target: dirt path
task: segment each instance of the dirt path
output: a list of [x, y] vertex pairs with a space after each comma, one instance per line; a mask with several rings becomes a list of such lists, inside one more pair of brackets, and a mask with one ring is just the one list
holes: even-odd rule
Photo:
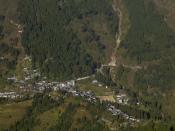
[[[111, 56], [111, 61], [106, 65], [101, 65], [103, 66], [114, 67], [118, 66], [116, 64], [117, 59], [116, 58], [117, 49], [118, 50], [122, 40], [121, 41], [123, 33], [122, 31], [122, 27], [123, 17], [121, 9], [120, 9], [118, 5], [117, 7], [117, 0], [113, 0], [113, 6], [112, 6], [114, 11], [118, 14], [119, 20], [118, 32], [116, 32], [116, 45], [113, 52]], [[135, 71], [142, 69], [144, 67], [137, 65], [132, 65], [134, 66], [130, 65], [127, 65], [123, 64], [123, 67], [128, 68]]]
[[121, 42], [122, 30], [121, 28], [122, 24], [122, 12], [121, 11], [117, 6], [116, 0], [113, 0], [113, 10], [118, 14], [119, 20], [118, 32], [116, 32], [116, 45], [113, 52], [111, 56], [111, 61], [107, 64], [110, 66], [116, 66], [116, 54], [117, 50], [119, 47]]

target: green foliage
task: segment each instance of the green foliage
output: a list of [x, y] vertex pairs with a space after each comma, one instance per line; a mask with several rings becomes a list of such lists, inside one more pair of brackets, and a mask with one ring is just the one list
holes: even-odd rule
[[135, 85], [133, 86], [146, 88], [149, 87], [162, 87], [162, 89], [170, 88], [174, 87], [175, 69], [174, 67], [175, 63], [174, 61], [175, 57], [174, 53], [175, 49], [175, 32], [173, 31], [169, 28], [164, 20], [165, 18], [159, 14], [157, 10], [156, 11], [155, 3], [150, 0], [135, 0], [131, 1], [129, 0], [125, 0], [123, 1], [128, 10], [129, 14], [130, 23], [131, 25], [127, 35], [125, 39], [121, 44], [127, 51], [126, 50], [125, 56], [126, 56], [133, 60], [137, 60], [137, 63], [141, 64], [146, 62], [150, 63], [146, 64], [147, 68], [138, 71], [135, 76]]
[[174, 127], [170, 124], [165, 124], [160, 122], [156, 122], [158, 123], [151, 121], [153, 122], [150, 122], [147, 124], [146, 125], [133, 128], [129, 128], [122, 130], [125, 131], [174, 131]]
[[175, 82], [174, 81], [175, 75], [174, 71], [175, 73], [175, 66], [174, 68], [175, 62], [171, 60], [171, 58], [168, 59], [164, 59], [159, 65], [153, 65], [149, 66], [147, 70], [145, 70], [141, 71], [136, 74], [136, 80], [138, 84], [138, 86], [144, 87], [146, 88], [150, 86], [153, 87], [160, 87], [164, 90], [165, 89], [169, 89], [173, 87], [174, 87]]
[[130, 19], [131, 23], [131, 27], [126, 38], [123, 42], [123, 44], [127, 45], [127, 55], [131, 57], [135, 57], [138, 61], [139, 62], [145, 61], [156, 60], [162, 58], [165, 54], [166, 52], [170, 51], [171, 48], [175, 48], [174, 46], [175, 34], [171, 29], [169, 29], [165, 22], [163, 17], [159, 15], [153, 2], [149, 0], [145, 2], [145, 0], [134, 0], [132, 1], [128, 0], [124, 0], [124, 2], [129, 12]]
[[[124, 80], [124, 83], [125, 83], [127, 82], [125, 80], [127, 80], [127, 76], [130, 70], [131, 69], [128, 69], [124, 67], [121, 65], [120, 65], [117, 70], [116, 73], [116, 78], [117, 76], [116, 81], [120, 83], [122, 82], [119, 81]], [[123, 83], [122, 83], [122, 84], [123, 84]]]
[[70, 129], [71, 125], [72, 125], [73, 117], [72, 117], [75, 112], [76, 106], [77, 105], [74, 105], [70, 104], [66, 109], [66, 111], [62, 114], [58, 120], [57, 124], [55, 124], [57, 125], [53, 127], [49, 130], [52, 131], [58, 131], [56, 130], [63, 131], [68, 131], [66, 130]]
[[115, 84], [112, 79], [110, 72], [110, 68], [103, 68], [103, 73], [99, 72], [96, 73], [96, 76], [95, 76], [98, 81], [103, 83], [109, 86], [111, 86], [115, 85]]
[[106, 129], [104, 125], [97, 123], [93, 124], [92, 122], [85, 119], [81, 119], [83, 120], [81, 122], [83, 123], [83, 127], [80, 129], [83, 131], [108, 131], [108, 130], [107, 127]]
[[[101, 105], [102, 104], [96, 105], [92, 105], [88, 103], [87, 103], [80, 98], [75, 98], [75, 99], [68, 96], [63, 101], [63, 94], [60, 94], [57, 101], [53, 99], [49, 96], [46, 94], [36, 94], [34, 97], [32, 104], [32, 107], [29, 108], [24, 118], [16, 123], [13, 127], [12, 125], [8, 130], [13, 131], [17, 130], [24, 131], [28, 130], [29, 131], [35, 130], [36, 125], [39, 128], [40, 125], [38, 117], [39, 116], [48, 111], [50, 111], [53, 109], [61, 109], [60, 114], [55, 122], [48, 130], [55, 131], [63, 131], [72, 130], [72, 131], [76, 130], [91, 131], [93, 130], [108, 131], [108, 127], [107, 127], [103, 124], [97, 121], [99, 120], [94, 116], [101, 115], [102, 115], [102, 111], [104, 110]], [[79, 115], [79, 112], [80, 113], [83, 108], [86, 114], [86, 109], [88, 113], [89, 114]], [[85, 103], [81, 105], [80, 103]], [[85, 107], [84, 104], [88, 106]], [[73, 124], [78, 123], [78, 125]], [[49, 118], [50, 120], [53, 118]], [[79, 125], [81, 125], [81, 126], [77, 126]]]
[[[78, 116], [78, 119], [75, 119], [75, 114], [77, 110], [78, 113], [78, 107], [79, 109], [81, 105], [73, 101], [73, 103], [70, 103], [66, 109], [61, 115], [58, 119], [57, 124], [53, 127], [50, 128], [51, 131], [57, 131], [57, 130], [61, 131], [65, 131], [69, 130], [74, 131], [78, 130], [87, 131], [108, 131], [108, 128], [103, 124], [99, 123], [97, 119], [93, 116], [101, 115], [102, 112], [99, 112], [104, 110], [101, 104], [97, 105], [92, 105], [87, 103], [87, 107], [85, 108], [89, 111], [90, 115], [89, 113], [90, 116]], [[77, 125], [73, 125], [76, 121], [79, 124]], [[95, 110], [99, 109], [99, 111], [98, 112]], [[88, 118], [91, 117], [91, 119]], [[77, 126], [80, 125], [82, 126]], [[73, 127], [75, 128], [72, 128]]]
[[0, 41], [2, 39], [3, 35], [3, 27], [4, 29], [3, 25], [5, 18], [5, 16], [1, 15], [0, 16]]
[[0, 40], [0, 56], [3, 56], [0, 59], [0, 83], [6, 79], [7, 74], [11, 73], [9, 72], [15, 69], [17, 62], [17, 60], [19, 56], [19, 51], [18, 49], [8, 45], [9, 44], [3, 43], [2, 44]]
[[33, 129], [37, 123], [37, 120], [35, 118], [38, 114], [48, 110], [54, 107], [59, 105], [60, 103], [54, 100], [50, 97], [48, 95], [42, 94], [36, 94], [34, 97], [32, 104], [32, 108], [31, 106], [27, 111], [26, 115], [25, 116], [22, 120], [17, 122], [14, 126], [10, 127], [9, 130], [13, 131], [17, 130], [24, 131], [29, 130], [29, 131], [33, 130]]
[[[33, 1], [25, 0], [21, 0], [19, 3], [20, 21], [25, 24], [24, 35], [23, 33], [22, 42], [28, 54], [32, 56], [34, 66], [37, 66], [41, 67], [42, 71], [51, 78], [64, 79], [71, 79], [69, 78], [85, 75], [92, 74], [100, 61], [95, 61], [92, 55], [86, 49], [87, 45], [87, 41], [82, 41], [76, 33], [72, 28], [71, 23], [77, 19], [82, 21], [89, 22], [85, 19], [89, 17], [103, 16], [110, 21], [108, 25], [112, 34], [115, 32], [113, 28], [116, 24], [113, 24], [115, 19], [114, 12], [111, 7], [110, 1], [104, 0], [90, 0], [86, 1], [82, 0], [54, 0], [50, 1], [46, 0], [40, 1], [35, 0]], [[103, 48], [100, 47], [101, 43], [94, 45], [103, 52]], [[100, 54], [97, 55], [100, 56]]]
[[[59, 103], [54, 100], [55, 99], [53, 99], [47, 95], [39, 94], [38, 94], [34, 96], [32, 104], [32, 108], [35, 109], [36, 112], [43, 112], [48, 110], [52, 108], [53, 107], [58, 106]], [[60, 102], [62, 100], [58, 101]]]
[[[8, 74], [15, 69], [20, 52], [19, 48], [16, 48], [15, 43], [17, 39], [12, 36], [11, 34], [12, 32], [10, 27], [7, 27], [7, 22], [5, 20], [7, 14], [5, 14], [1, 15], [1, 10], [0, 12], [0, 78], [1, 80], [0, 81], [4, 81], [2, 79], [5, 79], [7, 75]], [[5, 28], [9, 28], [10, 31], [6, 31], [8, 30]]]

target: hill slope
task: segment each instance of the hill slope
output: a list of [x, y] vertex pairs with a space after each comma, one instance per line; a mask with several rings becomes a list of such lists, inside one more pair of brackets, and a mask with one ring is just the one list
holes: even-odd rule
[[60, 0], [46, 1], [48, 0], [40, 1], [35, 1], [21, 0], [19, 5], [20, 17], [21, 22], [25, 25], [23, 37], [22, 42], [25, 48], [27, 53], [32, 56], [33, 60], [33, 65], [40, 68], [47, 76], [51, 78], [64, 79], [69, 79], [71, 78], [94, 73], [95, 69], [102, 63], [109, 61], [109, 56], [111, 55], [111, 51], [115, 44], [115, 35], [117, 31], [117, 16], [112, 8], [112, 1], [108, 0], [91, 0], [87, 1], [79, 0], [80, 1], [72, 0]]
[[[149, 0], [148, 1], [142, 0], [139, 1], [135, 0], [131, 1], [127, 0], [123, 0], [123, 4], [126, 8], [129, 15], [130, 27], [126, 36], [122, 42], [119, 50], [117, 56], [122, 56], [122, 60], [118, 59], [118, 63], [122, 65], [126, 68], [130, 68], [132, 70], [139, 70], [135, 74], [133, 85], [129, 86], [146, 87], [152, 87], [173, 88], [174, 86], [175, 70], [174, 65], [175, 65], [174, 61], [175, 57], [173, 52], [175, 51], [175, 43], [174, 45], [175, 37], [175, 33], [167, 24], [164, 20], [164, 16], [160, 14], [156, 8], [155, 3]], [[134, 69], [133, 65], [137, 65]]]

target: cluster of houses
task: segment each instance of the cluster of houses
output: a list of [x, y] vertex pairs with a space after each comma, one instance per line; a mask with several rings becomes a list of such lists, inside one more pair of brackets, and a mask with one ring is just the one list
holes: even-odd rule
[[[13, 82], [17, 83], [24, 84], [28, 81], [33, 79], [37, 77], [40, 77], [41, 76], [39, 72], [37, 72], [39, 71], [35, 69], [35, 70], [30, 69], [26, 67], [24, 68], [23, 69], [24, 75], [24, 79], [20, 80], [19, 81], [15, 75], [12, 77], [7, 78], [7, 80]], [[30, 61], [30, 58], [26, 57], [25, 58], [25, 59], [29, 59]]]
[[15, 75], [12, 77], [7, 78], [8, 81], [21, 84], [25, 84], [26, 83], [25, 80], [18, 80]]
[[12, 20], [10, 20], [10, 22], [11, 24], [16, 26], [18, 30], [18, 33], [22, 34], [23, 30], [23, 27], [19, 24], [16, 23]]
[[29, 70], [28, 68], [24, 68], [23, 70], [25, 74], [25, 79], [24, 77], [25, 81], [27, 81], [37, 77], [40, 77], [40, 73], [36, 70]]
[[75, 85], [75, 81], [73, 80], [68, 81], [64, 82], [48, 82], [44, 80], [42, 81], [40, 81], [35, 84], [34, 88], [39, 91], [42, 91], [46, 89], [51, 89], [55, 91], [63, 90], [66, 91], [72, 90]]
[[116, 99], [117, 103], [125, 105], [127, 105], [129, 100], [128, 96], [124, 93], [120, 93], [116, 95]]
[[115, 116], [119, 115], [122, 116], [122, 117], [130, 122], [140, 122], [140, 120], [133, 117], [134, 116], [129, 116], [129, 115], [116, 108], [116, 107], [111, 104], [108, 104], [107, 107], [108, 112], [109, 111]]
[[4, 60], [5, 58], [4, 57], [0, 57], [0, 60]]
[[[93, 79], [92, 84], [95, 84], [99, 86], [100, 87], [104, 86], [103, 85], [102, 83], [98, 82], [98, 80], [94, 80]], [[105, 87], [108, 88], [108, 86]]]
[[[75, 80], [72, 80], [64, 82], [50, 82], [43, 80], [42, 81], [36, 82], [35, 85], [31, 86], [27, 85], [27, 83], [24, 87], [24, 83], [21, 87], [26, 88], [32, 87], [34, 92], [35, 91], [41, 92], [44, 91], [46, 89], [50, 89], [56, 91], [64, 91], [71, 94], [76, 97], [83, 97], [83, 98], [91, 103], [96, 103], [98, 99], [93, 92], [89, 91], [79, 91], [79, 90], [75, 88], [75, 84], [76, 84]], [[140, 120], [135, 118], [132, 116], [130, 116], [118, 109], [114, 106], [111, 104], [107, 104], [106, 107], [107, 110], [109, 111], [115, 116], [119, 115], [130, 122], [140, 122]], [[119, 104], [121, 99], [122, 99], [121, 103], [123, 103], [123, 99], [127, 96], [124, 94], [121, 94], [117, 95], [117, 98], [121, 98], [119, 100]], [[11, 94], [16, 94], [14, 93], [13, 93]]]
[[15, 92], [0, 92], [0, 98], [10, 98], [11, 99], [22, 98], [22, 95], [20, 95]]
[[[97, 99], [94, 93], [90, 91], [78, 91], [77, 89], [76, 93], [77, 95], [75, 96], [80, 96], [84, 98], [88, 101], [92, 103], [96, 103], [97, 101]], [[73, 93], [73, 95], [74, 95], [74, 94]]]
[[[76, 81], [85, 80], [83, 79], [87, 79], [91, 76], [75, 79], [77, 80], [72, 80], [64, 82], [53, 82], [55, 81], [50, 82], [45, 79], [38, 81], [31, 85], [28, 81], [29, 80], [36, 76], [40, 76], [40, 75], [37, 70], [34, 70], [30, 71], [26, 68], [24, 68], [25, 76], [24, 80], [17, 80], [15, 76], [14, 77], [8, 78], [8, 80], [13, 81], [19, 84], [22, 91], [42, 92], [48, 89], [55, 91], [64, 91], [71, 94], [76, 97], [82, 97], [86, 100], [91, 103], [96, 103], [98, 99], [93, 92], [89, 91], [81, 91], [76, 88], [75, 87]], [[120, 110], [116, 108], [112, 104], [108, 104], [107, 106], [106, 104], [106, 109], [111, 112], [114, 116], [120, 115], [121, 116], [125, 119], [131, 122], [139, 122], [139, 120], [133, 117], [128, 115]], [[123, 93], [119, 93], [116, 97], [118, 103], [123, 104], [127, 104], [128, 100], [127, 95]], [[0, 97], [9, 98], [14, 98], [21, 97], [21, 96], [14, 92], [8, 92], [4, 93], [0, 93]], [[94, 80], [93, 79], [92, 84], [98, 84], [100, 83], [96, 80]]]
[[80, 96], [84, 98], [88, 101], [94, 103], [98, 100], [97, 99], [95, 95], [90, 91], [79, 91], [79, 90], [75, 88], [75, 80], [69, 80], [71, 81], [61, 82], [49, 82], [43, 81], [37, 82], [35, 86], [35, 90], [42, 91], [44, 91], [46, 89], [51, 89], [55, 91], [64, 91], [68, 93], [70, 93], [74, 96]]

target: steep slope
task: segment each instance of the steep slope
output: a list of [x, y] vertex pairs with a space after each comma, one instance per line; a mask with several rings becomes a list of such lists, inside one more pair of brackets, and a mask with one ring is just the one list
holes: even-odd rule
[[14, 74], [17, 63], [25, 56], [24, 50], [21, 44], [21, 38], [22, 26], [17, 23], [19, 23], [18, 18], [17, 7], [18, 9], [18, 0], [12, 0], [14, 1], [8, 0], [0, 0], [0, 89], [2, 86], [3, 88], [6, 83], [6, 78], [10, 73], [10, 75]]
[[[127, 9], [129, 14], [130, 24], [131, 25], [126, 37], [122, 42], [118, 56], [122, 56], [122, 60], [117, 63], [121, 64], [124, 67], [133, 70], [137, 71], [134, 82], [134, 86], [141, 87], [156, 87], [169, 88], [174, 87], [174, 77], [175, 79], [174, 67], [175, 63], [174, 62], [175, 57], [173, 52], [175, 51], [175, 47], [174, 43], [175, 39], [175, 33], [167, 24], [164, 20], [164, 16], [160, 15], [157, 11], [155, 4], [151, 1], [139, 0], [141, 1], [133, 0], [135, 1], [124, 0], [123, 3]], [[138, 66], [131, 66], [136, 65]]]
[[24, 117], [15, 124], [5, 128], [9, 130], [9, 131], [20, 130], [39, 131], [37, 130], [54, 131], [68, 131], [66, 130], [73, 131], [77, 130], [86, 131], [109, 131], [112, 127], [117, 129], [119, 124], [116, 120], [118, 119], [112, 117], [112, 115], [108, 112], [104, 110], [103, 106], [98, 103], [93, 105], [88, 102], [83, 100], [82, 98], [74, 97], [56, 93], [56, 98], [48, 96], [48, 94], [36, 94], [32, 102], [32, 106], [29, 107]]
[[170, 28], [171, 27], [174, 31], [175, 29], [175, 1], [173, 0], [167, 0], [169, 1], [165, 0], [154, 0], [154, 1], [156, 5], [157, 9], [160, 13], [161, 14], [165, 16], [164, 20], [166, 21]]
[[[125, 14], [124, 21], [129, 22], [127, 28], [123, 30], [127, 30], [122, 40], [119, 48], [116, 54], [116, 63], [117, 67], [115, 68], [113, 81], [117, 83], [120, 87], [121, 86], [135, 94], [134, 98], [138, 99], [138, 98], [142, 99], [143, 104], [146, 108], [148, 103], [152, 103], [155, 99], [160, 105], [160, 107], [156, 108], [156, 111], [161, 111], [171, 116], [169, 119], [173, 121], [175, 117], [174, 113], [175, 107], [174, 100], [175, 74], [175, 54], [174, 56], [175, 48], [175, 33], [173, 23], [174, 23], [173, 16], [174, 5], [174, 1], [168, 0], [157, 0], [153, 1], [149, 0], [124, 0], [122, 1], [118, 0], [119, 4], [118, 6], [121, 7], [121, 11]], [[149, 107], [153, 107], [149, 105]]]
[[72, 1], [67, 0], [63, 1], [64, 0], [55, 1], [57, 0], [49, 1], [46, 0], [42, 1], [37, 1], [35, 0], [32, 2], [28, 0], [21, 0], [19, 8], [21, 22], [25, 24], [25, 27], [23, 37], [23, 44], [28, 54], [32, 56], [34, 66], [40, 68], [44, 74], [53, 79], [68, 79], [94, 73], [97, 67], [104, 63], [108, 61], [115, 43], [115, 35], [117, 31], [117, 16], [112, 7], [112, 1], [104, 0], [91, 0], [87, 1], [79, 0], [81, 1], [71, 0]]

